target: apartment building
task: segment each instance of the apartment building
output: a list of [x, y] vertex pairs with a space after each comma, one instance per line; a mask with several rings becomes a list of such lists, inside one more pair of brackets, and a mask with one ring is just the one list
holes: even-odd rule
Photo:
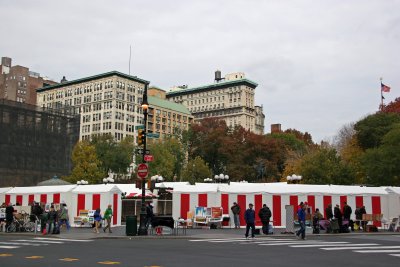
[[49, 108], [58, 109], [69, 108], [80, 114], [80, 140], [89, 140], [93, 135], [110, 134], [118, 141], [128, 136], [135, 137], [135, 126], [143, 124], [143, 112], [141, 106], [145, 85], [149, 85], [148, 81], [116, 71], [109, 72], [79, 79], [41, 88], [37, 90], [37, 100], [38, 106]]
[[188, 130], [193, 121], [193, 116], [190, 112], [184, 105], [176, 103], [166, 100], [166, 93], [164, 90], [154, 87], [150, 87], [148, 91], [148, 100], [149, 104], [148, 119], [147, 123], [148, 125], [147, 130], [148, 128], [149, 133], [154, 133], [159, 134], [161, 138], [179, 133], [182, 130]]
[[49, 85], [57, 84], [57, 83], [46, 78], [41, 77], [39, 73], [33, 72], [29, 70], [29, 68], [17, 65], [12, 67], [12, 59], [7, 57], [1, 57], [0, 74], [0, 99], [5, 99], [33, 105], [36, 105], [36, 89]]
[[182, 104], [187, 107], [189, 111], [193, 114], [195, 121], [211, 117], [224, 119], [229, 127], [241, 126], [246, 129], [258, 134], [264, 134], [264, 120], [263, 107], [258, 105], [256, 109], [254, 100], [255, 96], [255, 90], [258, 85], [257, 83], [246, 78], [244, 73], [241, 72], [228, 74], [222, 79], [220, 71], [215, 71], [215, 83], [191, 88], [186, 85], [172, 88], [165, 96], [170, 101]]

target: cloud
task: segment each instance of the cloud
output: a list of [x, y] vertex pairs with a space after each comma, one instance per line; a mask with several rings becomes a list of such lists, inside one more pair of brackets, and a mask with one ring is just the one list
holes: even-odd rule
[[359, 0], [339, 1], [277, 1], [235, 1], [102, 1], [1, 1], [2, 19], [0, 30], [5, 36], [0, 44], [1, 56], [13, 57], [13, 63], [26, 66], [35, 71], [58, 80], [65, 74], [69, 80], [112, 70], [128, 73], [129, 59], [129, 46], [132, 46], [131, 73], [145, 79], [162, 88], [183, 84], [195, 86], [213, 82], [213, 71], [220, 69], [224, 74], [237, 71], [244, 71], [248, 77], [259, 84], [256, 93], [256, 104], [263, 105], [266, 116], [266, 132], [270, 123], [281, 123], [283, 128], [294, 128], [311, 133], [316, 140], [330, 138], [344, 124], [357, 120], [365, 115], [376, 111], [380, 102], [379, 78], [383, 76], [385, 82], [392, 87], [392, 92], [385, 97], [388, 102], [400, 94], [400, 78], [398, 74], [400, 59], [398, 48], [400, 37], [400, 1], [363, 1]]

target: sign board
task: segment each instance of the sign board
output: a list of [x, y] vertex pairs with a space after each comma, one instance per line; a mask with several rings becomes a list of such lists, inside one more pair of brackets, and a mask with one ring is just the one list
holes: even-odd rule
[[147, 133], [147, 137], [150, 138], [159, 138], [160, 136], [160, 134], [158, 133]]
[[144, 125], [139, 125], [135, 126], [135, 128], [136, 130], [140, 129], [144, 129]]
[[138, 165], [137, 176], [138, 178], [143, 179], [147, 177], [148, 175], [148, 165], [144, 163], [142, 163]]
[[153, 155], [150, 155], [146, 154], [145, 156], [144, 154], [144, 159], [146, 162], [150, 162], [154, 160], [154, 159]]

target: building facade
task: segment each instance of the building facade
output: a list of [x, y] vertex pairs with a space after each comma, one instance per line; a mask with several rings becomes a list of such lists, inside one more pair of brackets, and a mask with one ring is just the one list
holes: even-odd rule
[[187, 86], [177, 87], [166, 93], [167, 100], [185, 105], [193, 115], [195, 121], [211, 117], [223, 119], [229, 127], [241, 126], [246, 129], [258, 134], [264, 134], [262, 118], [266, 118], [262, 112], [262, 105], [256, 109], [254, 101], [255, 95], [255, 90], [258, 84], [246, 78], [244, 73], [237, 73], [227, 74], [224, 79], [220, 77], [221, 73], [217, 70], [215, 78], [215, 83], [203, 86], [191, 88], [187, 88]]
[[33, 105], [36, 105], [36, 89], [40, 88], [47, 85], [58, 84], [55, 82], [47, 79], [40, 76], [40, 74], [35, 72], [30, 71], [29, 68], [21, 66], [12, 66], [12, 59], [7, 57], [1, 57], [0, 74], [0, 99], [5, 99]]
[[63, 111], [57, 111], [8, 100], [1, 99], [0, 105], [0, 187], [9, 186], [33, 186], [40, 182], [56, 175], [60, 177], [64, 175], [69, 175], [72, 168], [71, 156], [73, 148], [79, 137], [79, 118]]
[[149, 133], [154, 133], [159, 134], [160, 138], [177, 134], [183, 130], [188, 130], [193, 121], [193, 117], [194, 118], [187, 108], [183, 105], [172, 102], [165, 99], [165, 91], [158, 88], [151, 87], [148, 91], [148, 96], [149, 108], [148, 115], [147, 128]]
[[120, 141], [126, 137], [134, 137], [136, 132], [135, 127], [143, 123], [143, 112], [141, 106], [145, 85], [149, 84], [148, 81], [132, 76], [115, 71], [109, 72], [72, 81], [66, 81], [60, 84], [44, 87], [37, 90], [38, 99], [37, 100], [38, 106], [57, 109], [66, 108], [72, 109], [76, 114], [80, 114], [80, 140], [89, 140], [93, 135], [110, 134], [114, 137], [116, 141]]

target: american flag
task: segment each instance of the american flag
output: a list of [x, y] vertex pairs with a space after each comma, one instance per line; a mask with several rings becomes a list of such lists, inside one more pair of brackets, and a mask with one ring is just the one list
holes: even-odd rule
[[381, 91], [384, 92], [390, 92], [390, 87], [385, 85], [382, 83], [381, 84]]

